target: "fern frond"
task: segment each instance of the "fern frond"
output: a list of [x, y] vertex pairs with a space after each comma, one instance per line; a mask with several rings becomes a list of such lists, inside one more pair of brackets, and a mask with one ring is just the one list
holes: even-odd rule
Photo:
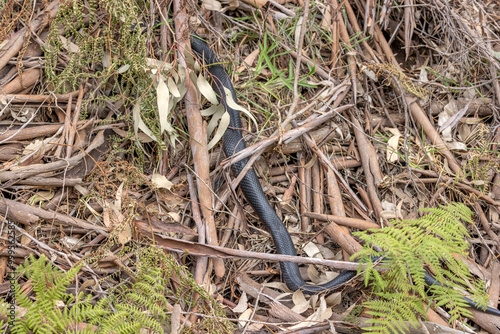
[[[466, 240], [469, 236], [464, 223], [472, 224], [472, 211], [463, 204], [454, 203], [438, 208], [420, 210], [428, 213], [417, 220], [407, 220], [393, 221], [390, 228], [355, 233], [367, 245], [351, 258], [359, 257], [360, 263], [366, 263], [366, 269], [364, 273], [365, 285], [372, 285], [374, 299], [363, 304], [375, 318], [369, 321], [373, 324], [368, 330], [378, 333], [407, 331], [404, 320], [417, 325], [417, 315], [425, 318], [424, 302], [435, 301], [436, 305], [447, 308], [452, 316], [451, 322], [461, 317], [470, 317], [469, 305], [463, 298], [464, 291], [483, 307], [487, 306], [487, 297], [484, 291], [484, 281], [475, 280], [460, 257], [466, 257], [469, 246]], [[438, 282], [446, 283], [446, 287], [436, 285], [430, 286], [431, 298], [426, 294], [424, 267], [429, 267]], [[386, 256], [389, 270], [380, 273], [373, 269], [371, 257]], [[378, 246], [383, 252], [374, 252], [374, 245]]]

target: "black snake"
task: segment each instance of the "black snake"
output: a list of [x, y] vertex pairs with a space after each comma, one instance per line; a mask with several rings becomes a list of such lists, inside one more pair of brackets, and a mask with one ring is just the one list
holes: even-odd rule
[[[224, 87], [228, 89], [232, 95], [233, 101], [237, 101], [236, 93], [228, 75], [216, 56], [206, 43], [194, 34], [191, 40], [191, 48], [203, 62], [208, 70], [212, 77], [212, 87], [218, 96], [219, 101], [225, 108], [230, 116], [229, 126], [223, 137], [223, 146], [226, 156], [230, 157], [246, 148], [240, 128], [242, 127], [239, 112], [230, 107], [227, 102]], [[296, 249], [286, 228], [268, 201], [262, 189], [255, 171], [251, 168], [243, 178], [239, 186], [250, 204], [271, 234], [279, 254], [297, 256]], [[339, 290], [347, 282], [356, 275], [356, 271], [342, 271], [335, 279], [320, 285], [315, 285], [305, 282], [301, 277], [297, 263], [285, 262], [280, 262], [283, 279], [290, 290], [300, 290], [307, 294], [328, 294]], [[484, 312], [500, 316], [500, 310], [489, 307], [485, 310], [479, 308], [474, 301], [464, 297], [465, 301], [472, 307]], [[237, 177], [248, 161], [247, 157], [232, 165], [232, 171]], [[426, 273], [425, 280], [427, 285], [440, 284], [432, 276]]]

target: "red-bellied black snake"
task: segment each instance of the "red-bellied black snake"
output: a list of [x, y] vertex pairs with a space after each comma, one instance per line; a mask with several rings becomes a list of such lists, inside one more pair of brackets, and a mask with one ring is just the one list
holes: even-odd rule
[[[228, 75], [215, 54], [203, 40], [194, 34], [191, 40], [191, 48], [203, 62], [208, 70], [212, 77], [212, 87], [218, 96], [219, 101], [230, 115], [230, 124], [223, 137], [223, 149], [228, 158], [246, 148], [242, 135], [241, 128], [242, 127], [239, 112], [230, 107], [227, 102], [224, 87], [229, 90], [234, 101], [237, 101], [236, 93]], [[248, 201], [271, 234], [279, 254], [296, 256], [296, 249], [286, 228], [268, 201], [263, 191], [255, 171], [251, 168], [243, 178], [239, 186]], [[345, 270], [332, 280], [320, 285], [309, 284], [302, 279], [299, 270], [298, 263], [280, 262], [283, 279], [290, 290], [300, 290], [307, 294], [328, 294], [339, 290], [347, 282], [355, 276], [357, 272]], [[477, 303], [468, 298], [462, 297], [470, 306], [484, 312], [500, 316], [500, 310], [490, 307], [484, 310], [478, 307]], [[248, 161], [248, 158], [232, 164], [232, 170], [235, 175], [239, 175]], [[427, 285], [442, 285], [426, 272], [425, 281]]]

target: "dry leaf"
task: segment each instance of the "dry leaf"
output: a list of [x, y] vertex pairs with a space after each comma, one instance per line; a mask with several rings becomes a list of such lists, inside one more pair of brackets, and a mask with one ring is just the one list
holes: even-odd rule
[[[211, 116], [218, 112], [220, 112], [224, 111], [224, 106], [220, 104], [213, 104], [208, 108], [200, 111], [201, 115], [204, 116]], [[207, 131], [208, 133], [208, 128]]]
[[140, 99], [135, 105], [133, 109], [133, 110], [134, 132], [136, 136], [137, 139], [138, 135], [138, 128], [154, 141], [158, 141], [155, 137], [151, 130], [149, 129], [143, 121], [141, 115]]
[[91, 192], [86, 188], [83, 187], [83, 186], [76, 184], [78, 185], [73, 186], [73, 188], [79, 192], [82, 196], [86, 196]]
[[218, 100], [216, 94], [209, 83], [208, 82], [201, 73], [200, 73], [196, 81], [194, 80], [191, 81], [196, 82], [196, 84], [199, 90], [204, 97], [213, 104], [218, 104]]
[[209, 10], [220, 12], [222, 8], [222, 7], [221, 3], [215, 0], [204, 0], [202, 4], [202, 8]]
[[248, 298], [246, 292], [243, 292], [243, 293], [240, 298], [236, 307], [235, 307], [231, 310], [236, 313], [241, 313], [245, 312], [248, 308]]
[[167, 80], [167, 86], [170, 91], [174, 97], [180, 98], [181, 96], [181, 95], [177, 86], [174, 81], [171, 77], [168, 77]]
[[174, 212], [169, 212], [168, 215], [177, 223], [181, 223], [182, 219], [182, 218], [178, 213]]
[[77, 45], [69, 41], [64, 37], [63, 36], [59, 36], [60, 39], [62, 43], [63, 48], [64, 48], [68, 51], [74, 53], [78, 53], [80, 49], [79, 48]]
[[47, 150], [49, 148], [48, 144], [57, 141], [57, 138], [47, 138], [43, 140], [35, 140], [26, 146], [23, 151], [21, 155], [24, 157], [31, 155], [38, 151], [39, 155], [43, 155]]
[[123, 65], [116, 71], [121, 74], [126, 72], [130, 67], [130, 65], [128, 64], [124, 64], [126, 65]]
[[20, 110], [11, 110], [11, 114], [14, 119], [23, 123], [27, 123], [26, 122], [34, 117], [36, 111], [32, 108], [24, 108]]
[[208, 151], [209, 150], [221, 139], [228, 127], [230, 122], [230, 117], [229, 113], [225, 112], [224, 113], [220, 121], [219, 126], [214, 136], [210, 141], [207, 146]]
[[387, 219], [393, 219], [397, 218], [396, 212], [396, 208], [395, 204], [384, 200], [381, 204], [382, 204], [383, 211], [382, 211], [381, 215]]
[[50, 191], [39, 191], [31, 197], [29, 201], [30, 204], [33, 205], [38, 205], [49, 201], [53, 198], [54, 194], [54, 192]]
[[427, 71], [425, 67], [421, 67], [419, 77], [419, 81], [425, 83], [429, 81], [428, 78], [428, 76]]
[[240, 65], [237, 70], [237, 72], [243, 72], [247, 67], [251, 67], [254, 63], [258, 56], [260, 52], [260, 48], [259, 50], [258, 48], [254, 50], [242, 61], [247, 65]]
[[459, 151], [467, 151], [467, 145], [461, 142], [453, 141], [452, 142], [448, 144], [448, 146], [450, 150]]
[[158, 77], [158, 84], [156, 89], [157, 93], [157, 101], [159, 116], [161, 133], [166, 131], [170, 134], [173, 130], [172, 126], [168, 122], [169, 111], [170, 93], [168, 88], [164, 80], [160, 77]]
[[291, 310], [297, 313], [300, 314], [306, 311], [310, 308], [310, 303], [306, 299], [303, 292], [299, 290], [297, 290], [292, 294], [292, 298], [294, 305], [293, 309]]
[[239, 1], [237, 0], [230, 0], [227, 7], [227, 10], [234, 10], [238, 8], [239, 6]]
[[226, 101], [229, 107], [230, 107], [235, 110], [241, 111], [242, 112], [250, 118], [254, 123], [256, 128], [256, 132], [259, 132], [258, 127], [257, 121], [249, 111], [241, 106], [235, 102], [230, 91], [225, 86], [224, 89], [226, 96]]
[[151, 178], [152, 183], [158, 188], [162, 188], [165, 189], [170, 190], [173, 185], [173, 183], [168, 180], [164, 175], [158, 174], [153, 174]]
[[208, 137], [210, 137], [217, 126], [217, 124], [221, 119], [226, 112], [225, 108], [221, 105], [217, 105], [221, 107], [219, 108], [215, 108], [209, 111], [215, 110], [216, 112], [213, 114], [207, 127], [207, 133]]
[[327, 305], [332, 306], [340, 305], [342, 301], [342, 292], [337, 292], [327, 296], [326, 299]]
[[387, 147], [387, 160], [392, 163], [398, 161], [399, 157], [398, 153], [397, 155], [399, 141], [401, 134], [398, 129], [392, 128], [387, 129], [394, 135], [388, 140]]
[[308, 256], [314, 258], [318, 258], [323, 259], [323, 257], [318, 247], [318, 246], [311, 242], [308, 242], [308, 243], [304, 245], [303, 249]]
[[[240, 320], [249, 320], [249, 319], [253, 312], [253, 310], [249, 308], [241, 314], [240, 315], [238, 318]], [[240, 328], [244, 328], [246, 326], [247, 322], [248, 321], [240, 321], [239, 320], [238, 325]]]
[[[134, 134], [134, 137], [129, 139], [131, 139], [143, 143], [149, 143], [154, 141], [154, 139], [153, 139], [144, 133], [137, 133], [139, 134]], [[129, 138], [129, 132], [116, 128], [111, 129], [118, 135], [122, 137], [123, 138]]]
[[84, 245], [83, 241], [79, 238], [72, 237], [68, 236], [66, 236], [62, 238], [61, 241], [65, 247], [66, 247], [69, 249], [75, 249], [80, 248]]

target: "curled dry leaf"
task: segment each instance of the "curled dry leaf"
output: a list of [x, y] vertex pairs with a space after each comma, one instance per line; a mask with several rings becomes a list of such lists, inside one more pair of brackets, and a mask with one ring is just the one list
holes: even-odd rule
[[152, 183], [158, 188], [161, 188], [169, 190], [172, 188], [173, 184], [173, 183], [168, 180], [164, 175], [158, 174], [153, 174], [151, 178]]
[[310, 304], [308, 300], [307, 301], [302, 291], [298, 290], [293, 293], [292, 298], [294, 305], [295, 306], [291, 310], [299, 314], [300, 314], [306, 311], [310, 308]]
[[84, 245], [83, 241], [79, 238], [72, 237], [68, 236], [66, 236], [62, 238], [61, 241], [66, 248], [75, 250], [82, 247]]
[[207, 10], [215, 11], [220, 12], [222, 8], [222, 7], [221, 3], [215, 0], [204, 0], [202, 4], [202, 7]]
[[236, 307], [235, 307], [231, 310], [236, 313], [242, 313], [248, 309], [248, 298], [246, 292], [243, 292], [243, 293], [240, 298]]
[[394, 135], [388, 140], [387, 147], [387, 160], [392, 163], [396, 162], [399, 158], [398, 151], [398, 145], [401, 134], [398, 129], [394, 128], [389, 128], [388, 130]]
[[225, 87], [224, 86], [224, 90], [226, 95], [226, 99], [228, 106], [235, 110], [241, 111], [242, 112], [251, 119], [254, 123], [256, 128], [256, 132], [260, 132], [259, 131], [258, 125], [256, 120], [250, 112], [235, 102], [230, 91]]
[[35, 140], [29, 144], [25, 147], [22, 153], [22, 157], [25, 157], [33, 154], [37, 151], [39, 155], [43, 155], [47, 150], [50, 146], [48, 145], [52, 142], [56, 142], [58, 140], [55, 138], [47, 138], [43, 140]]

